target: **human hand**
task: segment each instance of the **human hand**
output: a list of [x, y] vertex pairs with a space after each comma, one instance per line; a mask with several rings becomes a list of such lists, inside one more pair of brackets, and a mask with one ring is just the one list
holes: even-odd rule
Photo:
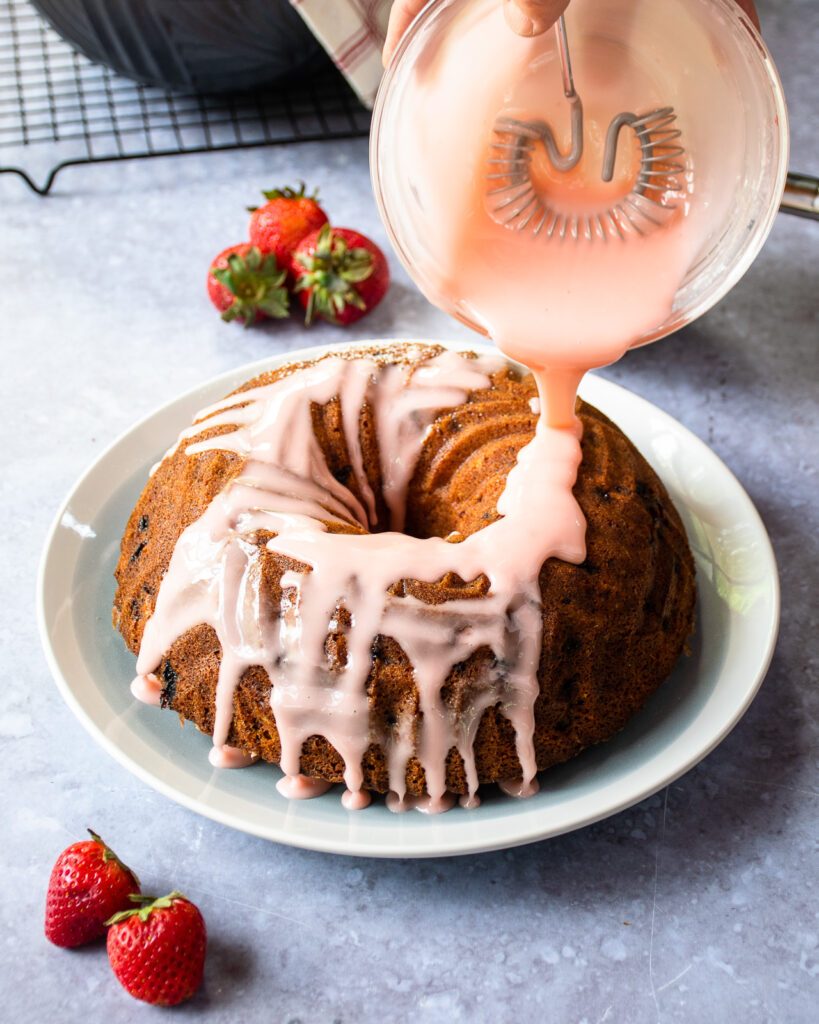
[[[545, 32], [565, 10], [570, 0], [503, 0], [505, 14], [507, 22], [516, 33], [522, 36], [534, 36]], [[427, 0], [395, 0], [391, 10], [388, 29], [383, 52], [383, 61], [386, 66], [409, 24], [424, 6]], [[758, 15], [755, 8], [754, 0], [735, 0], [758, 28], [760, 27]]]
[[[552, 25], [568, 6], [569, 0], [503, 0], [505, 16], [508, 24], [518, 35], [530, 37], [543, 33]], [[405, 31], [413, 19], [424, 6], [427, 0], [395, 0], [391, 10], [388, 29], [383, 52], [383, 61], [386, 66]]]

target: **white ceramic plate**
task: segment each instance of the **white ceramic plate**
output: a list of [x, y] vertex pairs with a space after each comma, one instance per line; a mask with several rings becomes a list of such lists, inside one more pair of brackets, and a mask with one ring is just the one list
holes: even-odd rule
[[511, 847], [563, 833], [606, 817], [654, 793], [695, 765], [725, 737], [747, 708], [763, 678], [775, 644], [779, 606], [777, 570], [767, 533], [747, 494], [715, 454], [677, 422], [641, 398], [603, 379], [587, 376], [580, 393], [619, 424], [661, 476], [684, 520], [698, 568], [698, 627], [691, 656], [680, 661], [672, 678], [614, 740], [542, 775], [539, 795], [520, 802], [489, 791], [478, 809], [429, 817], [414, 812], [395, 816], [379, 801], [360, 813], [342, 808], [339, 787], [313, 801], [289, 802], [276, 792], [277, 768], [262, 764], [238, 771], [212, 769], [207, 758], [210, 740], [189, 725], [180, 731], [177, 715], [136, 703], [129, 691], [135, 660], [109, 624], [121, 531], [153, 465], [197, 410], [254, 375], [285, 361], [313, 357], [326, 349], [311, 349], [272, 358], [222, 375], [156, 411], [115, 441], [80, 479], [60, 509], [45, 545], [38, 586], [38, 617], [44, 648], [62, 695], [92, 736], [129, 770], [167, 796], [210, 818], [256, 835], [295, 846], [354, 855], [404, 857], [453, 855]]

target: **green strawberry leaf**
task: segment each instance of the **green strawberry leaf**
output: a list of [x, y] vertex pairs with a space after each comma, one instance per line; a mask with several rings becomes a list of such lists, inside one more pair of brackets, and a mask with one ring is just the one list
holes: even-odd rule
[[166, 896], [157, 898], [152, 896], [145, 896], [141, 894], [130, 894], [128, 898], [132, 902], [140, 905], [136, 907], [116, 913], [105, 922], [106, 927], [117, 924], [132, 917], [138, 916], [143, 923], [148, 920], [151, 913], [156, 910], [170, 908], [176, 900], [187, 898], [180, 892], [174, 891]]
[[310, 290], [304, 323], [311, 324], [315, 316], [319, 315], [331, 322], [337, 322], [344, 309], [351, 306], [364, 311], [366, 304], [354, 286], [370, 277], [374, 268], [373, 253], [362, 247], [350, 248], [344, 238], [334, 234], [328, 223], [321, 230], [317, 236], [313, 253], [299, 252], [295, 258], [304, 271], [297, 279], [295, 291]]
[[264, 255], [258, 247], [252, 246], [242, 255], [234, 253], [227, 257], [227, 266], [211, 269], [212, 276], [234, 296], [232, 304], [222, 312], [222, 319], [228, 322], [241, 318], [247, 327], [254, 322], [259, 311], [273, 318], [283, 318], [289, 316], [289, 297], [285, 286], [286, 270], [279, 268], [275, 255], [271, 254]]

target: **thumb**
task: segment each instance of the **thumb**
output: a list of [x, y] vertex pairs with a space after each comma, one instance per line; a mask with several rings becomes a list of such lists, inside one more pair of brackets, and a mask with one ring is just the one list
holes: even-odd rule
[[541, 34], [549, 29], [568, 6], [569, 0], [504, 0], [504, 11], [507, 23], [511, 29], [519, 35], [529, 37]]

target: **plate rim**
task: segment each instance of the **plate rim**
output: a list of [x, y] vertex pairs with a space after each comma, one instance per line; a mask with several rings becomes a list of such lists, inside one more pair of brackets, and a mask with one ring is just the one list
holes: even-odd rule
[[255, 824], [243, 816], [215, 807], [198, 797], [180, 790], [126, 752], [100, 728], [74, 692], [53, 645], [47, 619], [46, 590], [58, 535], [72, 500], [109, 455], [171, 406], [192, 401], [197, 394], [240, 383], [281, 364], [316, 358], [325, 353], [370, 345], [407, 344], [437, 344], [454, 350], [497, 352], [497, 348], [478, 341], [407, 338], [374, 338], [304, 347], [273, 354], [210, 377], [155, 407], [116, 436], [79, 475], [61, 501], [47, 531], [38, 563], [35, 601], [38, 630], [46, 661], [61, 697], [89, 735], [125, 769], [164, 796], [194, 812], [240, 832], [296, 848], [343, 855], [392, 859], [419, 859], [467, 855], [514, 848], [572, 832], [608, 818], [664, 789], [706, 758], [737, 725], [756, 696], [766, 676], [777, 643], [781, 609], [780, 581], [775, 553], [767, 529], [755, 505], [740, 481], [714, 450], [675, 417], [622, 385], [588, 373], [580, 387], [625, 394], [645, 411], [669, 420], [694, 450], [704, 451], [734, 485], [737, 496], [744, 501], [762, 547], [759, 556], [769, 562], [771, 611], [764, 651], [755, 671], [755, 679], [720, 729], [680, 762], [657, 775], [636, 794], [632, 788], [624, 796], [555, 829], [547, 827], [523, 829], [511, 838], [477, 840], [471, 837], [441, 841], [430, 838], [429, 844], [421, 849], [349, 839], [342, 849], [333, 839], [311, 831], [294, 833]]

